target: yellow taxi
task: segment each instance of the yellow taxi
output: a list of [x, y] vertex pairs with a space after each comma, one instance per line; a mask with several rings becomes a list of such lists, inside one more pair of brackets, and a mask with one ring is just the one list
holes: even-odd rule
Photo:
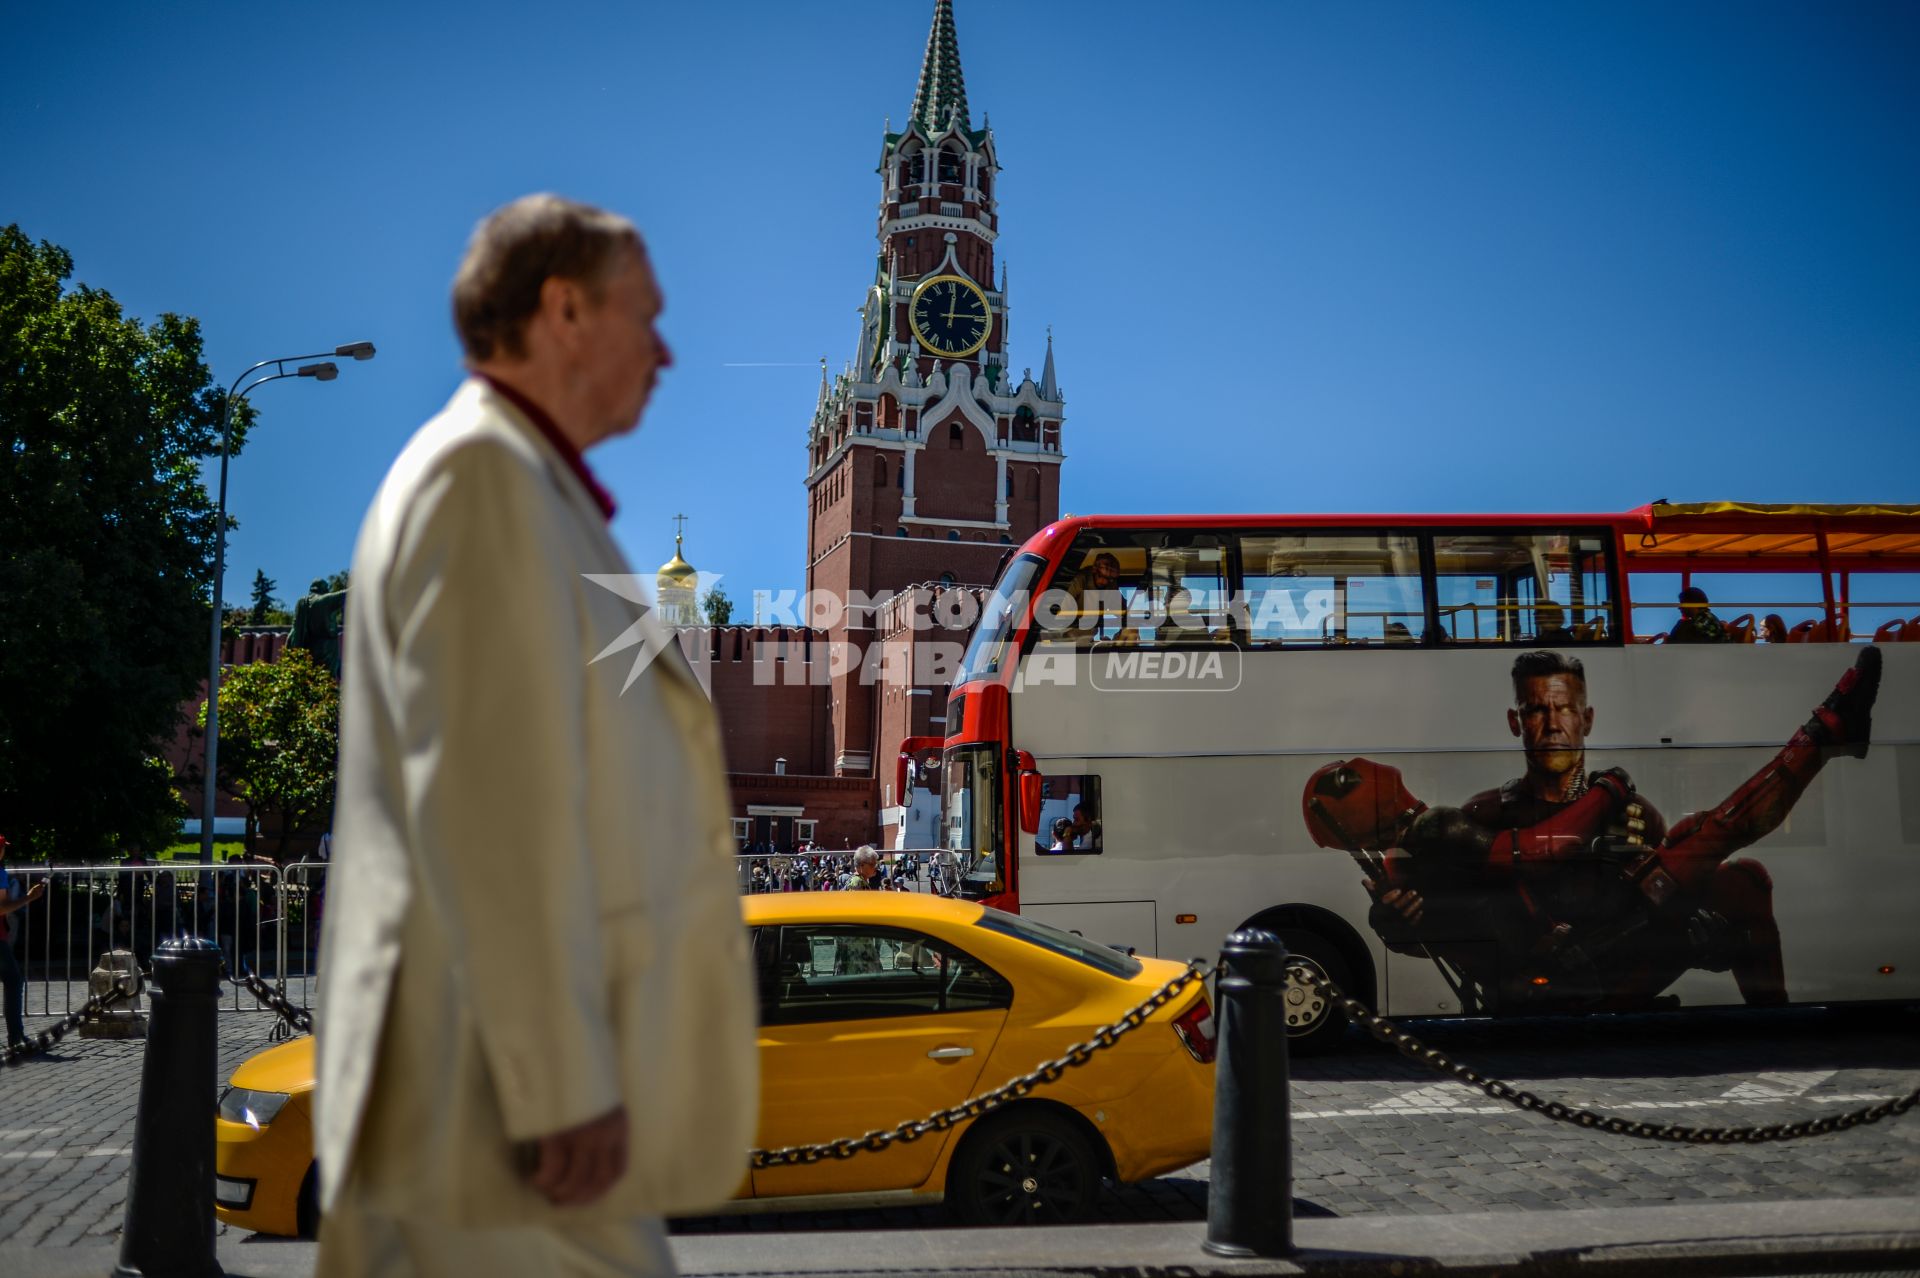
[[[1178, 962], [1136, 958], [1083, 937], [973, 903], [892, 891], [760, 894], [742, 899], [758, 981], [762, 1091], [757, 1146], [766, 1149], [825, 1142], [928, 1116], [1006, 1083], [1092, 1036], [1181, 972]], [[1213, 1099], [1214, 1022], [1204, 987], [1197, 981], [1086, 1064], [984, 1115], [874, 1153], [752, 1171], [742, 1185], [739, 1208], [804, 1208], [942, 1202], [963, 1223], [1005, 1224], [1076, 1220], [1091, 1211], [1103, 1179], [1132, 1182], [1174, 1170], [1208, 1156]], [[228, 1224], [267, 1233], [310, 1233], [317, 1222], [309, 1120], [312, 1080], [312, 1040], [301, 1039], [262, 1052], [236, 1068], [218, 1117], [217, 1213]]]

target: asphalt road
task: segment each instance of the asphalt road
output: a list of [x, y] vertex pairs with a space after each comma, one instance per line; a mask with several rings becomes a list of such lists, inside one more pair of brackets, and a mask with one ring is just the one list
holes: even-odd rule
[[[1300, 1215], [1418, 1214], [1832, 1199], [1911, 1194], [1920, 1180], [1920, 1113], [1852, 1131], [1770, 1145], [1680, 1146], [1603, 1135], [1514, 1110], [1357, 1037], [1342, 1054], [1295, 1062], [1293, 1073], [1295, 1211]], [[1908, 1009], [1845, 1012], [1796, 1009], [1774, 1014], [1727, 1012], [1490, 1023], [1430, 1022], [1412, 1026], [1432, 1043], [1476, 1068], [1570, 1104], [1694, 1125], [1750, 1125], [1837, 1114], [1920, 1086], [1920, 1016]], [[68, 1040], [51, 1057], [0, 1073], [0, 1244], [55, 1246], [110, 1241], [121, 1225], [141, 1048], [139, 1042]], [[676, 1223], [681, 1232], [920, 1229], [940, 1223], [937, 1208], [721, 1216]], [[1203, 1219], [1208, 1168], [1202, 1165], [1104, 1196], [1100, 1219], [1117, 1222]], [[222, 1014], [222, 1071], [265, 1046], [269, 1019], [259, 1012]]]

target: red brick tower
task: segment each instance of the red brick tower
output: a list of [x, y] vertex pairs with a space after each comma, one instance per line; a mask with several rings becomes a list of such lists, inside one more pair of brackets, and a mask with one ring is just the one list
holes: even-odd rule
[[[1007, 275], [1003, 264], [995, 284], [994, 246], [999, 232], [996, 147], [991, 127], [971, 128], [950, 0], [937, 0], [915, 97], [903, 132], [885, 132], [878, 171], [882, 181], [875, 270], [862, 314], [856, 356], [836, 378], [825, 369], [807, 440], [809, 515], [807, 588], [849, 601], [880, 600], [921, 582], [986, 584], [1005, 550], [1058, 517], [1063, 398], [1056, 382], [1049, 334], [1040, 381], [1027, 368], [1017, 383], [1009, 374]], [[836, 776], [870, 774], [875, 746], [874, 688], [856, 665], [833, 677], [833, 765]], [[872, 615], [855, 608], [827, 630], [861, 655], [875, 637]]]

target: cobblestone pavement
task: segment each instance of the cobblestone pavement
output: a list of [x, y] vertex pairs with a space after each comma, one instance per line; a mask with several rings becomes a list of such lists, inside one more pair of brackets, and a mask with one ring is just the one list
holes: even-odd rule
[[[1295, 1062], [1293, 1088], [1296, 1213], [1303, 1215], [1413, 1214], [1691, 1203], [1716, 1200], [1775, 1201], [1910, 1194], [1920, 1182], [1920, 1113], [1845, 1133], [1761, 1146], [1673, 1146], [1589, 1132], [1505, 1107], [1356, 1037], [1342, 1054]], [[1837, 1113], [1920, 1085], [1920, 1017], [1909, 1010], [1832, 1012], [1798, 1009], [1774, 1015], [1732, 1012], [1501, 1023], [1426, 1023], [1414, 1027], [1422, 1037], [1475, 1067], [1568, 1103], [1698, 1125], [1747, 1125]], [[60, 1245], [113, 1239], [121, 1224], [142, 1044], [69, 1038], [48, 1058], [0, 1073], [0, 1245]], [[942, 1222], [937, 1208], [730, 1215], [675, 1223], [680, 1232], [925, 1228]], [[1100, 1219], [1126, 1222], [1203, 1219], [1208, 1169], [1204, 1164], [1105, 1195]], [[221, 1015], [220, 1076], [268, 1044], [269, 1015], [246, 1011]]]

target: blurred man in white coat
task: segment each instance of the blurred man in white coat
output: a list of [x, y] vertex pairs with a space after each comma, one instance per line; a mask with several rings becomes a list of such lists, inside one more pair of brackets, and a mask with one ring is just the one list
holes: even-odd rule
[[356, 544], [344, 660], [341, 767], [319, 1004], [316, 1143], [323, 1211], [319, 1271], [324, 1275], [648, 1274], [672, 1272], [660, 1215], [717, 1204], [743, 1183], [758, 1104], [753, 992], [736, 892], [720, 742], [712, 709], [652, 614], [622, 585], [635, 579], [606, 527], [614, 507], [581, 456], [596, 443], [634, 429], [669, 355], [655, 328], [662, 301], [639, 235], [626, 219], [551, 196], [530, 196], [496, 212], [477, 228], [454, 285], [453, 313], [472, 376], [406, 446], [373, 501]]

